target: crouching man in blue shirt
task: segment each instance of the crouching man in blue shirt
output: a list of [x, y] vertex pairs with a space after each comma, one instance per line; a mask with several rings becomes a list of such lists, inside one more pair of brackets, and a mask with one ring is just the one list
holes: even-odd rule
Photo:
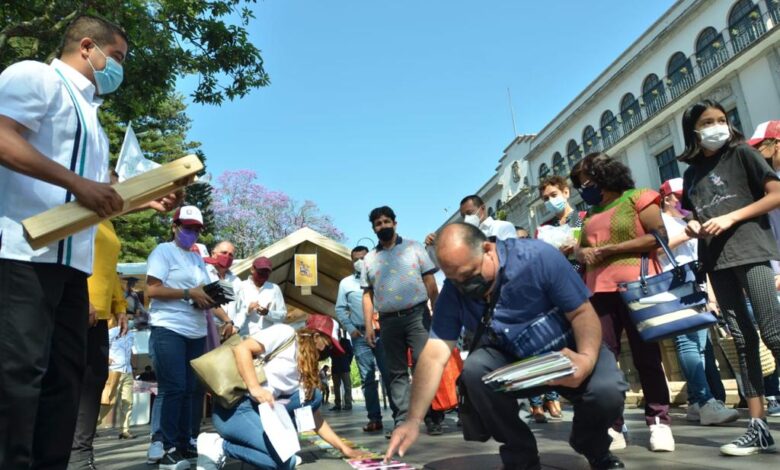
[[[445, 227], [437, 239], [437, 257], [447, 279], [436, 303], [430, 334], [414, 374], [409, 414], [405, 422], [394, 431], [386, 457], [391, 458], [397, 451], [402, 456], [418, 437], [419, 427], [436, 392], [445, 366], [462, 328], [475, 331], [486, 309], [486, 302], [496, 302], [490, 327], [465, 362], [461, 378], [471, 402], [484, 427], [500, 445], [500, 454], [505, 470], [529, 470], [541, 468], [536, 441], [529, 427], [520, 419], [517, 398], [532, 396], [554, 389], [573, 404], [574, 412], [570, 442], [574, 450], [584, 455], [594, 470], [624, 468], [623, 463], [609, 451], [610, 439], [607, 430], [622, 411], [627, 384], [611, 353], [603, 346], [599, 320], [588, 299], [590, 293], [564, 256], [551, 246], [535, 240], [517, 239], [489, 243], [479, 229], [466, 224], [457, 223]], [[545, 387], [510, 393], [494, 391], [482, 382], [482, 376], [507, 364], [550, 351], [559, 351], [569, 358], [577, 369], [573, 375], [551, 382]]]

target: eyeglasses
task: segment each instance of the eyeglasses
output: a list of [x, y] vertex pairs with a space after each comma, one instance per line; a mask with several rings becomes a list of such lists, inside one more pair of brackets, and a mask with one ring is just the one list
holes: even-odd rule
[[582, 182], [581, 181], [580, 188], [583, 189], [596, 186], [594, 185], [596, 184], [589, 180], [584, 180], [586, 181]]

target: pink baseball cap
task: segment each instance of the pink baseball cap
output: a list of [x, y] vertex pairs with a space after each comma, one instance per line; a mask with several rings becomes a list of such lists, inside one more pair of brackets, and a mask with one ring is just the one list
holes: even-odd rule
[[678, 196], [682, 196], [683, 192], [683, 178], [674, 178], [664, 182], [659, 189], [660, 197], [664, 197], [672, 193]]
[[319, 314], [310, 314], [306, 321], [305, 327], [319, 332], [331, 338], [333, 348], [335, 355], [339, 356], [345, 354], [345, 352], [340, 343], [338, 336], [338, 325], [330, 316]]
[[761, 143], [764, 139], [780, 139], [780, 120], [775, 120], [762, 123], [757, 126], [752, 137], [746, 142], [750, 145], [754, 147]]

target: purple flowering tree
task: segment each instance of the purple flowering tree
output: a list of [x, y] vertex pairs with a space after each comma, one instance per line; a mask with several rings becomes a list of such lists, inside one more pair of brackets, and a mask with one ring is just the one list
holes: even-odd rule
[[258, 183], [256, 172], [249, 170], [225, 171], [218, 179], [213, 195], [212, 207], [216, 226], [216, 232], [219, 238], [229, 240], [236, 245], [236, 258], [248, 257], [257, 250], [269, 245], [304, 227], [308, 227], [324, 235], [339, 241], [344, 240], [344, 234], [336, 228], [330, 216], [321, 214], [316, 204], [309, 200], [299, 203], [283, 192], [271, 190]]

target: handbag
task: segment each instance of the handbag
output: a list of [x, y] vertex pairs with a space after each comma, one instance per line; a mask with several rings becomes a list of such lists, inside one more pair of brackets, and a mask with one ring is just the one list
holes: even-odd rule
[[644, 341], [653, 342], [706, 328], [718, 322], [713, 313], [707, 310], [707, 294], [701, 288], [696, 279], [697, 261], [682, 264], [678, 264], [666, 241], [661, 238], [657, 232], [653, 231], [653, 235], [666, 254], [672, 265], [673, 269], [648, 277], [649, 259], [648, 253], [643, 253], [641, 259], [640, 280], [618, 284], [619, 292], [629, 311], [630, 318]]
[[[235, 406], [247, 394], [247, 387], [238, 370], [233, 350], [243, 339], [238, 335], [233, 335], [220, 346], [205, 354], [190, 361], [191, 366], [204, 386], [223, 408], [229, 409]], [[256, 375], [259, 383], [266, 383], [266, 376], [264, 370], [264, 365], [293, 343], [297, 337], [293, 335], [290, 339], [273, 351], [262, 358], [257, 358], [253, 360]]]
[[436, 411], [448, 411], [458, 407], [458, 398], [455, 384], [458, 377], [463, 369], [463, 362], [460, 356], [460, 352], [458, 348], [454, 348], [443, 372], [439, 386], [431, 406]]

